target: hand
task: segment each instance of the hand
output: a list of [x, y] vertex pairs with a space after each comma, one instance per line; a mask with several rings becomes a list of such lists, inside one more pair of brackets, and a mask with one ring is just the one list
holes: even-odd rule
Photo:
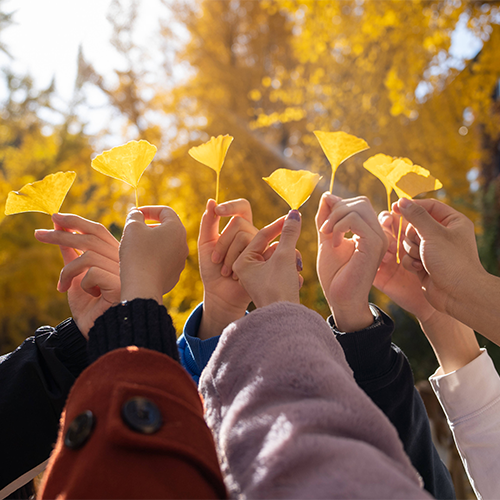
[[[178, 216], [171, 208], [164, 206], [146, 206], [138, 209], [134, 208], [128, 214], [119, 248], [120, 260], [120, 276], [122, 285], [121, 300], [131, 300], [135, 298], [153, 299], [162, 304], [162, 296], [170, 291], [177, 283], [179, 279], [189, 252], [186, 240], [186, 231]], [[153, 226], [146, 225], [145, 219], [161, 222]]]
[[[391, 300], [407, 311], [416, 316], [420, 322], [427, 322], [436, 311], [436, 310], [427, 300], [424, 295], [419, 278], [413, 273], [408, 271], [402, 264], [398, 264], [396, 260], [397, 242], [397, 236], [400, 217], [395, 216], [387, 211], [384, 211], [379, 214], [378, 218], [382, 228], [384, 231], [389, 243], [387, 251], [383, 258], [378, 270], [373, 284], [382, 292], [386, 294]], [[400, 259], [402, 260], [406, 254], [403, 245], [400, 243]], [[404, 239], [404, 231], [407, 225], [406, 220], [402, 220], [403, 228], [401, 241]]]
[[[69, 214], [54, 214], [52, 218], [56, 230], [37, 230], [34, 235], [40, 242], [59, 245], [65, 265], [61, 272], [57, 287], [60, 292], [68, 291], [68, 301], [74, 320], [84, 337], [88, 339], [88, 333], [96, 318], [102, 314], [110, 307], [120, 301], [120, 291], [118, 242], [104, 226], [78, 216]], [[75, 249], [85, 251], [80, 256]]]
[[474, 281], [486, 273], [480, 262], [477, 250], [473, 223], [464, 215], [443, 203], [436, 200], [409, 200], [402, 198], [394, 207], [395, 213], [401, 213], [409, 223], [403, 244], [406, 254], [401, 262], [405, 268], [418, 276], [426, 298], [437, 310], [451, 314], [453, 310], [451, 302], [457, 297], [464, 294]]
[[[368, 296], [379, 265], [387, 249], [387, 239], [367, 198], [361, 197], [343, 200], [326, 192], [322, 197], [316, 217], [316, 224], [319, 240], [317, 270], [319, 279], [337, 326], [342, 331], [358, 331], [373, 323], [373, 316], [369, 308]], [[343, 235], [350, 230], [354, 235], [352, 239], [346, 239]]]
[[[251, 207], [248, 201], [244, 199], [239, 199], [216, 205], [215, 200], [209, 200], [201, 221], [198, 248], [200, 273], [204, 288], [203, 313], [198, 333], [198, 337], [203, 340], [220, 334], [227, 325], [243, 316], [251, 299], [239, 282], [232, 268], [235, 261], [253, 238], [258, 231], [252, 224], [252, 214]], [[220, 215], [233, 216], [219, 236], [219, 227]]]
[[[243, 286], [253, 301], [256, 307], [264, 307], [274, 302], [285, 301], [296, 303], [300, 303], [299, 292], [302, 282], [302, 277], [298, 274], [296, 244], [300, 235], [301, 221], [300, 213], [296, 210], [291, 210], [286, 218], [282, 217], [259, 231], [252, 241], [234, 263], [233, 268]], [[281, 233], [279, 244], [269, 246], [272, 240]]]

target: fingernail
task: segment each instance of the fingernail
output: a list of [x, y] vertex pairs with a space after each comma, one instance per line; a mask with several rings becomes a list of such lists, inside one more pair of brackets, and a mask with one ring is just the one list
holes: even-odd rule
[[227, 207], [219, 205], [215, 207], [215, 212], [220, 215], [226, 213], [227, 209]]
[[58, 213], [54, 213], [53, 215], [52, 213], [52, 217], [51, 215], [52, 220], [56, 219], [60, 220], [63, 216], [62, 215]]
[[401, 198], [399, 201], [399, 207], [404, 209], [409, 207], [413, 204], [409, 199], [405, 198]]
[[303, 263], [301, 258], [297, 257], [296, 262], [296, 266], [298, 271], [301, 272], [303, 269]]
[[286, 220], [291, 219], [298, 221], [302, 220], [301, 219], [300, 212], [297, 210], [291, 210], [288, 214], [286, 218]]
[[225, 265], [223, 265], [221, 269], [221, 274], [226, 277], [230, 275], [231, 274], [231, 270]]
[[211, 259], [214, 264], [216, 264], [220, 263], [221, 259], [221, 255], [216, 251], [215, 250], [212, 254]]

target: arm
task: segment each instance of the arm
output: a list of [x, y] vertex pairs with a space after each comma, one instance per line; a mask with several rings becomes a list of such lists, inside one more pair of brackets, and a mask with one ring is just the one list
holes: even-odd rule
[[[448, 472], [440, 460], [432, 442], [430, 428], [425, 408], [415, 388], [411, 369], [405, 356], [391, 341], [394, 326], [392, 320], [379, 310], [370, 313], [370, 319], [363, 322], [360, 327], [340, 327], [331, 321], [334, 332], [344, 350], [348, 362], [359, 385], [384, 413], [395, 427], [412, 462], [423, 478], [425, 488], [438, 498], [454, 498], [453, 486]], [[319, 235], [318, 274], [334, 317], [346, 317], [344, 311], [346, 302], [351, 302], [350, 307], [368, 308], [368, 295], [373, 281], [381, 280], [379, 269], [383, 269], [386, 249], [395, 250], [395, 244], [388, 241], [375, 213], [365, 198], [341, 201], [332, 200], [331, 195], [326, 194], [321, 201], [317, 216], [317, 224]], [[340, 226], [341, 231], [351, 230], [355, 235], [352, 240], [335, 241], [335, 226]], [[350, 219], [349, 225], [342, 222]], [[363, 279], [357, 278], [361, 274]]]
[[9, 450], [8, 459], [4, 461], [0, 478], [0, 496], [3, 498], [22, 486], [44, 470], [56, 439], [60, 416], [70, 389], [76, 379], [88, 364], [87, 343], [74, 322], [70, 318], [54, 328], [48, 327], [39, 328], [34, 337], [27, 338], [23, 344], [12, 353], [0, 357], [0, 382], [2, 389], [2, 403], [0, 407], [0, 423], [3, 430], [0, 434], [0, 449]]
[[[211, 436], [202, 418], [203, 410], [193, 382], [177, 362], [175, 331], [170, 318], [162, 304], [162, 295], [169, 292], [177, 282], [187, 256], [187, 247], [184, 227], [174, 212], [166, 207], [144, 207], [129, 214], [120, 247], [121, 304], [109, 309], [97, 319], [89, 334], [89, 354], [93, 363], [77, 381], [69, 397], [60, 435], [41, 489], [41, 498], [54, 498], [62, 492], [71, 497], [178, 498], [186, 493], [194, 497], [221, 498], [225, 493]], [[82, 443], [80, 433], [72, 434], [71, 429], [77, 419], [89, 424]], [[147, 227], [145, 218], [162, 222], [157, 227]], [[112, 464], [102, 476], [103, 464]], [[167, 474], [157, 474], [158, 466]], [[101, 479], [89, 481], [89, 477]]]

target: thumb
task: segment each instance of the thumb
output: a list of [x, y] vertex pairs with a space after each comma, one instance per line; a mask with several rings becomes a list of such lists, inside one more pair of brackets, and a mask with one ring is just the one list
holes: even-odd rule
[[424, 207], [406, 198], [401, 198], [398, 203], [398, 207], [400, 212], [409, 223], [413, 225], [420, 237], [426, 238], [431, 236], [442, 230], [443, 226], [432, 217]]
[[140, 222], [144, 223], [145, 221], [145, 217], [142, 211], [136, 208], [133, 208], [128, 212], [125, 224], [126, 227], [130, 222]]
[[295, 248], [300, 235], [301, 229], [301, 216], [299, 210], [291, 210], [288, 214], [284, 222], [278, 247], [279, 251], [292, 252], [292, 250], [295, 256]]

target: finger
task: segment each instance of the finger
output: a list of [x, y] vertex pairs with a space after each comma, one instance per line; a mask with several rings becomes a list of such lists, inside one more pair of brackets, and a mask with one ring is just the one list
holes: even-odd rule
[[401, 262], [404, 268], [408, 271], [419, 276], [420, 280], [426, 274], [424, 267], [422, 263], [419, 259], [415, 259], [406, 254], [402, 257]]
[[246, 248], [245, 252], [263, 254], [269, 244], [281, 233], [285, 220], [285, 216], [283, 216], [273, 222], [259, 231], [254, 238]]
[[332, 243], [333, 247], [337, 247], [341, 245], [345, 234], [350, 231], [362, 238], [373, 237], [375, 232], [373, 230], [366, 222], [358, 212], [350, 212], [337, 222], [333, 228], [332, 237]]
[[[63, 246], [59, 246], [60, 251], [63, 259], [64, 265], [66, 265], [73, 260], [77, 258], [81, 255], [76, 249], [68, 247]], [[57, 222], [54, 222], [54, 229], [59, 231], [63, 231], [63, 227], [57, 224]], [[35, 238], [36, 236], [36, 230], [35, 232]]]
[[403, 247], [406, 253], [407, 254], [414, 259], [420, 259], [420, 246], [412, 242], [405, 238], [402, 243], [403, 243]]
[[[239, 233], [247, 233], [250, 237], [247, 242], [247, 245], [258, 231], [253, 225], [246, 220], [238, 216], [231, 219], [224, 229], [216, 243], [212, 257], [212, 262], [219, 263], [225, 260], [227, 254], [235, 239]], [[230, 263], [234, 262], [234, 260]]]
[[129, 214], [137, 210], [141, 212], [146, 220], [158, 221], [163, 224], [173, 219], [171, 218], [179, 219], [179, 218], [175, 211], [171, 208], [167, 206], [160, 206], [148, 206], [140, 207], [137, 209], [132, 209]]
[[58, 285], [58, 289], [61, 293], [67, 291], [71, 286], [73, 279], [86, 271], [93, 266], [107, 271], [108, 272], [119, 276], [119, 263], [113, 260], [106, 258], [101, 255], [91, 251], [87, 251], [78, 258], [73, 260], [65, 266], [61, 271]]
[[209, 242], [217, 241], [219, 234], [219, 225], [220, 217], [215, 214], [214, 210], [216, 203], [214, 199], [209, 199], [207, 203], [206, 209], [202, 216], [198, 241], [198, 245], [201, 246]]
[[266, 261], [270, 259], [277, 249], [278, 244], [277, 240], [269, 245], [269, 247], [263, 254], [264, 260]]
[[302, 287], [304, 282], [304, 279], [302, 275], [300, 274], [298, 275], [299, 279], [299, 291]]
[[421, 239], [414, 227], [410, 224], [408, 224], [405, 233], [406, 238], [410, 241], [418, 245], [420, 244], [421, 240]]
[[412, 224], [421, 237], [427, 238], [442, 234], [443, 228], [443, 224], [449, 219], [453, 219], [459, 213], [450, 207], [436, 200], [410, 200], [402, 197], [394, 208], [402, 214], [408, 222]]
[[105, 293], [108, 295], [107, 299], [113, 302], [120, 302], [120, 277], [105, 270], [94, 267], [91, 267], [87, 272], [81, 282], [81, 288], [87, 293], [95, 297]]
[[232, 267], [235, 261], [253, 239], [254, 235], [246, 232], [239, 232], [235, 237], [232, 242], [227, 251], [224, 261], [224, 263], [221, 269], [221, 274], [224, 276], [229, 276], [232, 271]]
[[393, 217], [391, 213], [386, 210], [384, 210], [378, 214], [378, 219], [380, 224], [383, 228], [392, 229], [393, 219]]
[[220, 204], [215, 207], [215, 213], [219, 216], [240, 216], [251, 224], [253, 224], [253, 219], [251, 206], [247, 199], [240, 198], [242, 199], [233, 200], [226, 202]]
[[[44, 230], [40, 229], [35, 231], [35, 236], [38, 241], [49, 244], [53, 244], [68, 248], [81, 250], [85, 252], [90, 250], [99, 253], [108, 258], [119, 261], [118, 248], [115, 243], [110, 244], [93, 234], [84, 234], [69, 232], [61, 230]], [[67, 258], [71, 258], [69, 251], [66, 255]]]
[[56, 213], [52, 215], [52, 219], [57, 229], [64, 229], [68, 231], [77, 231], [83, 234], [91, 234], [114, 246], [118, 247], [119, 243], [113, 235], [108, 230], [104, 225], [84, 218], [73, 214], [68, 214]]
[[300, 273], [303, 269], [303, 265], [302, 256], [299, 250], [297, 248], [296, 251], [296, 267], [298, 272]]
[[358, 197], [350, 199], [344, 200], [344, 202], [335, 206], [327, 220], [320, 229], [320, 232], [324, 234], [328, 234], [332, 232], [334, 227], [337, 222], [345, 217], [348, 213], [355, 212], [367, 222], [375, 227], [375, 220], [376, 222], [376, 226], [380, 227], [377, 217], [369, 201], [366, 197]]
[[282, 252], [295, 252], [295, 248], [298, 240], [300, 236], [301, 228], [301, 216], [299, 210], [291, 210], [286, 217], [282, 228], [281, 235], [278, 246], [277, 251]]
[[331, 212], [335, 204], [342, 199], [327, 192], [326, 192], [321, 197], [317, 213], [315, 219], [316, 227], [318, 232], [327, 219]]

